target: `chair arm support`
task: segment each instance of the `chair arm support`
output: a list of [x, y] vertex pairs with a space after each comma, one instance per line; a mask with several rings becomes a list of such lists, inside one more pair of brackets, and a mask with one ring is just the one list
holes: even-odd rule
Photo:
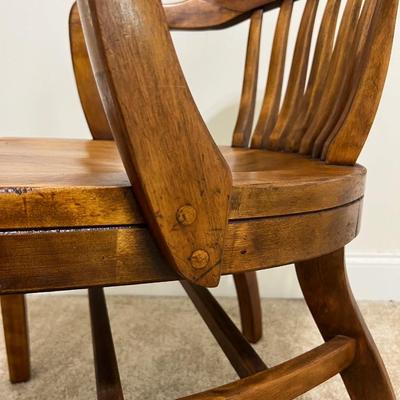
[[208, 131], [195, 105], [180, 67], [171, 39], [162, 6], [158, 0], [79, 0], [78, 5], [90, 58], [109, 124], [134, 191], [154, 237], [169, 262], [185, 279], [204, 286], [218, 285], [232, 181], [230, 170]]

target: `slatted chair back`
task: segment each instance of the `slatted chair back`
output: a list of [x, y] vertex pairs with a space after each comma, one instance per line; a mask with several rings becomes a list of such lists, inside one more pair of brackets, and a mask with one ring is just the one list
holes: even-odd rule
[[[292, 60], [287, 57], [289, 37], [295, 0], [189, 0], [164, 6], [164, 14], [158, 1], [102, 0], [79, 0], [79, 5], [85, 33], [84, 37], [76, 7], [71, 14], [71, 37], [74, 66], [84, 110], [95, 137], [109, 138], [110, 126], [120, 151], [134, 190], [153, 232], [171, 263], [185, 278], [197, 283], [212, 286], [218, 282], [231, 179], [228, 168], [211, 138], [191, 97], [173, 48], [168, 29], [221, 29], [249, 18], [250, 24], [244, 77], [239, 112], [233, 135], [233, 146], [301, 153], [329, 163], [351, 165], [355, 164], [371, 128], [382, 93], [391, 51], [398, 0], [325, 0], [304, 0], [304, 11], [299, 25]], [[255, 119], [263, 12], [280, 7], [273, 42], [265, 91], [259, 115]], [[84, 45], [86, 39], [103, 103], [98, 100], [97, 91]], [[284, 72], [290, 62], [290, 72], [284, 93]], [[318, 7], [324, 7], [322, 20], [316, 19]], [[312, 46], [312, 38], [316, 36], [316, 46]]]
[[[294, 0], [270, 1], [188, 0], [180, 3], [165, 6], [167, 18], [171, 27], [182, 29], [211, 28], [233, 24], [247, 17], [251, 19], [244, 78], [239, 114], [233, 137], [233, 146], [260, 148], [283, 151], [298, 152], [330, 163], [351, 165], [355, 163], [371, 128], [380, 99], [389, 61], [398, 1], [358, 0], [329, 0], [322, 2], [315, 0], [307, 0], [299, 27], [286, 90], [283, 95], [285, 65], [288, 61], [286, 57]], [[280, 6], [270, 61], [267, 83], [260, 113], [256, 122], [254, 120], [260, 51], [263, 11]], [[318, 7], [324, 7], [324, 13], [320, 22], [316, 18]], [[317, 37], [315, 49], [311, 47], [313, 35]], [[340, 13], [341, 5], [345, 9]]]
[[[342, 164], [354, 164], [370, 131], [381, 95], [389, 60], [398, 0], [390, 0], [383, 2], [376, 0], [325, 0], [307, 0], [298, 32], [286, 92], [282, 93], [284, 85], [284, 74], [294, 0], [271, 1], [265, 0], [236, 1], [222, 0], [188, 0], [163, 6], [170, 29], [214, 29], [234, 24], [246, 18], [250, 19], [250, 24], [243, 87], [238, 117], [233, 136], [233, 146], [281, 150], [311, 155], [331, 163]], [[98, 96], [87, 55], [77, 7], [74, 5], [71, 15], [71, 39], [74, 64], [83, 106], [92, 132], [99, 138], [110, 137], [110, 130]], [[263, 15], [265, 11], [280, 6], [270, 60], [267, 83], [259, 116], [254, 122], [256, 101]], [[316, 20], [317, 7], [325, 7], [321, 21]], [[317, 37], [315, 48], [310, 49], [313, 35]], [[344, 4], [344, 10], [340, 15], [340, 8]]]

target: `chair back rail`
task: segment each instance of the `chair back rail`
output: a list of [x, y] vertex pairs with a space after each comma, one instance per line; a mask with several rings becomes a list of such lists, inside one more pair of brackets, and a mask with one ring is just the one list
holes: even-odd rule
[[111, 129], [134, 192], [156, 241], [169, 262], [185, 279], [204, 286], [216, 286], [219, 281], [224, 239], [228, 217], [229, 199], [232, 185], [230, 169], [212, 139], [193, 101], [177, 59], [161, 4], [157, 1], [140, 0], [79, 0], [78, 5], [90, 58], [97, 84]]

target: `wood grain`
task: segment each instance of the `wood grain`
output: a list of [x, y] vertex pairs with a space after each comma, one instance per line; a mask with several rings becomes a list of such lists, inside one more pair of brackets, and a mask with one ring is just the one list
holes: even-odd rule
[[97, 88], [89, 58], [83, 32], [78, 9], [76, 2], [71, 9], [69, 20], [69, 34], [71, 50], [71, 55], [77, 88], [83, 109], [90, 132], [94, 139], [113, 139], [111, 129], [107, 120], [101, 100]]
[[[0, 208], [7, 211], [0, 214], [0, 229], [52, 228], [143, 224], [145, 221], [135, 198], [115, 145], [112, 141], [44, 139], [21, 139], [0, 139]], [[366, 171], [363, 167], [345, 167], [329, 166], [322, 162], [297, 155], [263, 151], [220, 147], [221, 151], [232, 171], [233, 183], [229, 216], [231, 220], [300, 213], [332, 208], [349, 203], [363, 196]]]
[[340, 130], [330, 145], [326, 157], [327, 162], [333, 164], [342, 164], [351, 165], [355, 163], [360, 153], [367, 138], [373, 123], [381, 97], [389, 63], [392, 45], [398, 5], [398, 0], [389, 0], [384, 2], [379, 2], [378, 14], [373, 25], [373, 35], [369, 40], [369, 49], [366, 59], [367, 64], [362, 75], [357, 92], [355, 96], [348, 115]]
[[252, 15], [250, 25], [247, 49], [244, 78], [238, 117], [234, 130], [232, 142], [232, 146], [237, 147], [248, 147], [249, 141], [251, 136], [253, 125], [256, 100], [258, 77], [258, 72], [260, 48], [260, 44], [262, 29], [263, 10], [255, 10]]
[[245, 338], [251, 343], [256, 343], [262, 338], [262, 318], [261, 303], [256, 271], [233, 275], [235, 285], [238, 296], [241, 320], [242, 331]]
[[385, 368], [378, 351], [359, 310], [350, 288], [345, 268], [344, 249], [340, 249], [334, 253], [315, 259], [296, 264], [297, 275], [307, 303], [324, 339], [328, 341], [338, 334], [348, 335], [356, 340], [356, 351], [354, 360], [351, 366], [341, 374], [351, 398], [355, 399], [376, 400], [374, 399], [392, 400], [396, 398]]
[[341, 0], [328, 0], [324, 12], [321, 22], [315, 50], [314, 53], [311, 71], [308, 80], [307, 89], [302, 100], [299, 113], [292, 127], [287, 133], [284, 146], [284, 150], [297, 152], [304, 134], [312, 119], [315, 111], [317, 109], [325, 88], [325, 85], [331, 59], [338, 17], [340, 8]]
[[10, 383], [21, 383], [29, 380], [31, 375], [30, 358], [28, 322], [25, 297], [22, 295], [8, 295], [0, 297], [3, 324], [5, 339], [5, 346], [7, 354]]
[[283, 82], [290, 25], [293, 7], [293, 0], [283, 0], [276, 26], [272, 49], [267, 81], [263, 102], [258, 121], [253, 133], [251, 145], [252, 148], [259, 148], [264, 147], [275, 126], [279, 113]]
[[[148, 230], [140, 227], [114, 227], [41, 230], [7, 232], [0, 234], [0, 255], [2, 259], [2, 267], [0, 271], [0, 294], [81, 288], [97, 286], [112, 286], [175, 280], [179, 279], [176, 273], [168, 266], [155, 245]], [[361, 200], [345, 206], [320, 212], [250, 220], [234, 221], [228, 225], [224, 251], [225, 255], [222, 266], [222, 274], [232, 274], [289, 264], [299, 260], [311, 259], [331, 252], [349, 243], [358, 233], [361, 208]]]
[[299, 29], [295, 46], [291, 68], [284, 100], [275, 126], [270, 134], [263, 143], [265, 147], [271, 150], [278, 150], [283, 146], [285, 137], [291, 128], [298, 113], [304, 93], [307, 74], [311, 42], [315, 21], [316, 14], [319, 2], [318, 0], [308, 0], [306, 3]]
[[183, 287], [199, 313], [229, 360], [239, 377], [244, 378], [267, 369], [267, 367], [252, 347], [242, 335], [238, 329], [216, 300], [206, 288], [200, 287], [192, 284], [186, 281], [180, 281]]
[[[155, 1], [140, 0], [133, 3], [128, 0], [80, 0], [78, 2], [84, 33], [97, 83], [111, 128], [130, 181], [135, 183], [133, 190], [153, 234], [168, 262], [185, 278], [202, 285], [214, 286], [218, 284], [231, 187], [231, 176], [229, 168], [212, 139], [194, 103], [177, 59], [161, 5]], [[177, 212], [184, 206], [191, 206], [197, 214], [195, 222], [188, 227], [177, 223]], [[204, 256], [201, 263], [195, 262], [200, 251]], [[143, 104], [140, 108], [131, 108], [136, 104]]]
[[123, 400], [124, 398], [122, 390], [115, 351], [104, 292], [103, 288], [91, 288], [88, 292], [91, 326], [93, 348], [96, 380], [97, 394], [97, 400]]
[[261, 372], [244, 379], [210, 390], [206, 392], [182, 398], [182, 400], [244, 400], [248, 399], [257, 400], [291, 400], [310, 390], [346, 368], [351, 364], [354, 358], [356, 349], [354, 340], [346, 337], [339, 336], [327, 343], [291, 360], [277, 366], [267, 371]]

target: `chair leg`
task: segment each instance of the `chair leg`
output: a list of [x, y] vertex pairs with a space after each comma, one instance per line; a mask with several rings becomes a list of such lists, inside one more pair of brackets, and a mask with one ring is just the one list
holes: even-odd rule
[[234, 276], [234, 280], [236, 288], [240, 310], [242, 330], [243, 334], [250, 343], [256, 343], [262, 338], [262, 318], [260, 297], [256, 272], [245, 272], [247, 273], [235, 274]]
[[103, 288], [90, 288], [88, 292], [92, 336], [96, 378], [97, 396], [97, 400], [124, 400], [114, 345], [107, 308], [105, 296]]
[[385, 368], [375, 344], [358, 308], [349, 285], [345, 267], [344, 248], [333, 253], [313, 260], [302, 262], [296, 264], [296, 271], [305, 299], [317, 325], [325, 341], [329, 340], [338, 335], [345, 335], [357, 340], [357, 351], [353, 364], [341, 374], [351, 399], [356, 400], [395, 400], [395, 395]]
[[0, 297], [4, 330], [6, 351], [8, 360], [9, 376], [11, 383], [18, 383], [30, 380], [30, 363], [29, 340], [29, 335], [26, 308], [26, 300], [24, 295], [4, 295]]

